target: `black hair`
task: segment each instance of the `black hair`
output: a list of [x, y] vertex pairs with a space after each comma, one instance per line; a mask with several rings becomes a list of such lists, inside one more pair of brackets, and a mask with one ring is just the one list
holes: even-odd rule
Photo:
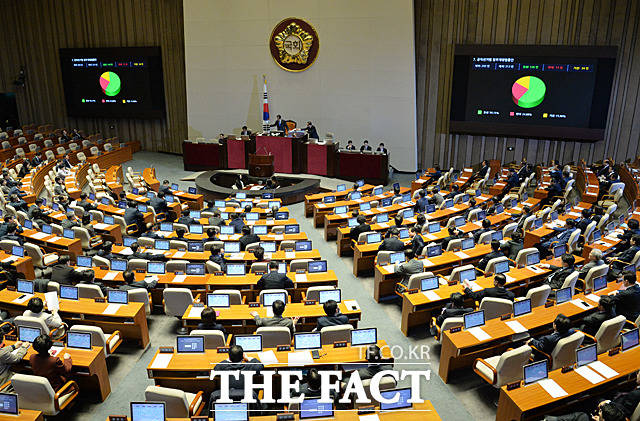
[[464, 304], [464, 298], [462, 294], [458, 292], [455, 292], [450, 295], [450, 300], [452, 304], [455, 308], [463, 308]]
[[232, 362], [236, 363], [242, 361], [244, 353], [244, 351], [242, 347], [238, 345], [232, 345], [229, 351], [229, 360]]
[[278, 262], [274, 261], [270, 261], [269, 264], [269, 268], [272, 269], [277, 269], [279, 265]]
[[562, 262], [567, 264], [569, 266], [573, 266], [575, 263], [575, 259], [574, 255], [570, 254], [564, 254], [562, 257]]
[[245, 225], [241, 228], [241, 230], [242, 234], [247, 235], [251, 233], [251, 228], [249, 226]]
[[272, 308], [274, 316], [282, 316], [283, 313], [285, 309], [285, 303], [281, 300], [275, 300], [272, 304]]
[[634, 219], [630, 219], [627, 224], [630, 229], [637, 229], [640, 227], [640, 223], [638, 220]]
[[357, 219], [356, 219], [359, 224], [364, 224], [366, 221], [366, 217], [363, 215], [358, 215]]
[[554, 323], [555, 327], [558, 332], [562, 334], [566, 334], [568, 332], [571, 327], [571, 321], [568, 317], [563, 314], [560, 314], [555, 318]]
[[210, 307], [206, 307], [202, 310], [201, 315], [201, 321], [206, 324], [211, 325], [215, 323], [216, 321], [216, 310]]
[[637, 279], [637, 276], [635, 272], [629, 271], [625, 271], [623, 274], [623, 279], [627, 282], [631, 284], [632, 284], [636, 283]]
[[39, 313], [43, 311], [44, 307], [43, 300], [37, 297], [32, 297], [29, 301], [27, 307], [27, 309], [33, 313]]
[[33, 348], [40, 356], [49, 357], [49, 351], [53, 345], [53, 341], [49, 336], [45, 334], [40, 334], [33, 342]]
[[334, 316], [338, 310], [338, 306], [336, 301], [334, 300], [328, 300], [324, 303], [323, 307], [325, 312], [328, 316]]
[[485, 228], [489, 228], [491, 225], [491, 223], [489, 219], [486, 218], [482, 220], [482, 227]]
[[500, 274], [495, 275], [494, 280], [500, 287], [503, 287], [506, 283], [506, 278], [504, 274], [500, 273]]
[[263, 260], [265, 251], [263, 247], [259, 246], [253, 250], [253, 253], [256, 259], [259, 261]]
[[61, 255], [60, 257], [59, 255], [58, 262], [60, 264], [68, 264], [70, 260], [70, 259], [69, 255]]
[[501, 244], [499, 240], [492, 240], [491, 243], [491, 247], [492, 251], [496, 252], [500, 250], [500, 244]]
[[127, 270], [123, 272], [123, 278], [126, 283], [131, 283], [135, 281], [135, 276], [134, 272], [130, 270]]

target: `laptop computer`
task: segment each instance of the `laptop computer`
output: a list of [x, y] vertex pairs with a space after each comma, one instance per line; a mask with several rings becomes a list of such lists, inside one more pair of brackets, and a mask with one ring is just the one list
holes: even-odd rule
[[79, 332], [69, 331], [67, 335], [67, 346], [68, 348], [89, 350], [92, 349], [91, 342], [91, 333], [85, 332]]
[[350, 331], [350, 342], [352, 346], [360, 346], [373, 344], [377, 344], [377, 328], [366, 328], [364, 329], [354, 329]]
[[294, 333], [294, 350], [308, 350], [319, 349], [322, 347], [321, 342], [321, 336], [320, 332], [313, 332], [309, 333]]
[[165, 402], [130, 402], [131, 412], [131, 421], [166, 421], [165, 406]]
[[204, 336], [194, 335], [187, 336], [178, 336], [176, 340], [176, 347], [177, 353], [204, 353], [205, 349], [204, 342]]
[[263, 348], [262, 345], [262, 335], [234, 335], [234, 339], [235, 345], [241, 346], [244, 352], [261, 352]]

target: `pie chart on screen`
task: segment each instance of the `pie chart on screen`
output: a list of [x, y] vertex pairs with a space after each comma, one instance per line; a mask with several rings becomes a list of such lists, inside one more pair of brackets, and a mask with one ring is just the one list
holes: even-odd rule
[[540, 78], [533, 76], [524, 76], [515, 81], [515, 82], [512, 86], [512, 99], [515, 104], [523, 108], [532, 108], [537, 106], [544, 100], [546, 92], [546, 87], [544, 82]]
[[120, 92], [121, 86], [121, 82], [119, 76], [113, 72], [109, 71], [103, 73], [100, 77], [100, 85], [102, 90], [105, 95], [110, 96], [116, 96]]

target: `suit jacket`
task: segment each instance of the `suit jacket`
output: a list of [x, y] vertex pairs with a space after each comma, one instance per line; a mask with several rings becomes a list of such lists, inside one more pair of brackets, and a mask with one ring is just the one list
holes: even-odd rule
[[579, 223], [578, 222], [577, 228], [581, 229], [581, 233], [583, 233], [584, 234], [588, 225], [592, 222], [594, 222], [589, 218], [582, 218]]
[[224, 258], [221, 254], [214, 256], [210, 256], [208, 260], [219, 265], [222, 271], [224, 272], [226, 267], [226, 262]]
[[520, 182], [519, 183], [519, 178], [517, 174], [518, 173], [512, 173], [509, 177], [507, 181], [506, 191], [512, 188], [518, 187]]
[[415, 256], [419, 256], [421, 253], [425, 245], [425, 243], [421, 235], [420, 234], [416, 234], [411, 241], [411, 242], [410, 246], [413, 251]]
[[366, 151], [371, 151], [372, 149], [373, 148], [369, 145], [362, 145], [360, 149], [361, 152]]
[[392, 237], [383, 240], [378, 249], [378, 251], [396, 251], [396, 252], [404, 250], [405, 246], [403, 242], [397, 238]]
[[350, 238], [355, 241], [357, 241], [360, 234], [362, 233], [371, 231], [371, 226], [365, 223], [352, 228], [349, 234]]
[[478, 178], [484, 178], [487, 173], [488, 172], [490, 167], [488, 166], [482, 166], [479, 170], [477, 174]]
[[583, 322], [580, 328], [580, 330], [592, 336], [595, 335], [602, 324], [604, 322], [615, 317], [615, 312], [607, 313], [603, 311], [598, 311], [598, 312], [591, 314], [583, 319]]
[[222, 332], [224, 334], [226, 334], [226, 331], [224, 327], [220, 324], [219, 323], [215, 323], [212, 325], [201, 322], [197, 324], [197, 330], [218, 330]]
[[66, 382], [72, 367], [72, 359], [61, 359], [57, 357], [49, 356], [41, 356], [38, 354], [32, 354], [30, 358], [30, 363], [34, 375], [47, 378], [53, 389], [55, 391], [62, 387]]
[[291, 318], [284, 318], [281, 316], [276, 316], [272, 317], [262, 318], [256, 315], [254, 318], [257, 327], [276, 327], [280, 326], [283, 327], [287, 327], [290, 331], [292, 335], [295, 331], [295, 327]]
[[82, 279], [81, 273], [77, 271], [73, 268], [65, 264], [58, 264], [53, 265], [52, 268], [51, 281], [55, 281], [62, 285], [74, 285]]
[[212, 225], [216, 226], [220, 226], [224, 224], [224, 220], [220, 217], [213, 216], [209, 218], [209, 224]]
[[271, 272], [264, 274], [258, 281], [256, 286], [258, 290], [271, 289], [287, 289], [294, 288], [293, 281], [284, 274], [281, 274], [275, 271], [271, 271]]
[[559, 268], [555, 266], [550, 266], [550, 269], [555, 270], [552, 274], [548, 276], [545, 282], [554, 290], [560, 289], [564, 283], [565, 279], [575, 270], [574, 266], [565, 268]]
[[369, 379], [373, 378], [375, 374], [382, 371], [394, 369], [392, 364], [379, 364], [375, 363], [377, 364], [372, 364], [357, 370], [361, 380]]
[[[260, 372], [264, 367], [263, 365], [258, 359], [254, 358], [246, 362], [242, 361], [237, 363], [234, 363], [228, 360], [225, 360], [219, 363], [214, 366], [214, 371], [253, 371]], [[244, 395], [244, 376], [239, 374], [238, 379], [230, 376], [229, 383], [229, 389], [240, 390]]]
[[617, 294], [613, 295], [614, 302], [616, 306], [616, 314], [623, 315], [630, 321], [634, 322], [640, 314], [640, 286], [636, 283], [628, 288], [620, 291]]
[[92, 203], [86, 200], [81, 200], [76, 202], [76, 205], [84, 209], [85, 212], [89, 212], [91, 210], [96, 209], [96, 206]]
[[622, 393], [612, 399], [612, 402], [616, 404], [625, 414], [627, 418], [630, 418], [633, 413], [640, 402], [640, 388], [637, 388], [627, 393]]
[[149, 202], [150, 206], [154, 209], [156, 213], [165, 213], [165, 215], [168, 211], [168, 206], [167, 201], [163, 199], [155, 196], [151, 198]]
[[429, 201], [425, 196], [424, 198], [420, 198], [417, 200], [414, 208], [419, 212], [425, 212], [427, 207], [429, 203]]
[[576, 332], [574, 329], [569, 329], [569, 331], [564, 335], [558, 332], [554, 332], [548, 335], [543, 336], [538, 339], [532, 339], [531, 344], [532, 345], [539, 350], [549, 354], [552, 352], [558, 342], [562, 339]]
[[78, 222], [79, 221], [66, 219], [61, 222], [62, 229], [63, 228], [67, 228], [80, 227], [80, 223]]
[[479, 240], [481, 235], [492, 230], [491, 228], [482, 228], [477, 230], [473, 232], [474, 243], [476, 243], [477, 244]]
[[473, 300], [481, 302], [483, 298], [487, 297], [494, 298], [506, 299], [512, 301], [515, 299], [515, 294], [503, 287], [492, 287], [477, 291], [473, 291], [469, 288], [465, 288], [464, 293], [470, 296]]
[[504, 257], [504, 255], [501, 251], [497, 250], [499, 251], [493, 251], [486, 255], [478, 262], [477, 267], [482, 270], [484, 271], [489, 261], [492, 259], [500, 257]]
[[129, 225], [134, 224], [134, 223], [140, 226], [140, 225], [144, 224], [144, 217], [142, 213], [136, 208], [127, 208], [125, 211], [124, 216], [123, 216], [126, 224]]
[[161, 185], [159, 188], [159, 192], [162, 192], [166, 194], [167, 195], [171, 195], [172, 193], [171, 189], [169, 185]]
[[181, 216], [176, 222], [180, 224], [189, 225], [198, 223], [195, 219], [189, 216]]
[[258, 235], [254, 234], [246, 234], [248, 235], [243, 235], [239, 240], [241, 250], [243, 251], [245, 250], [247, 245], [258, 242], [260, 242], [260, 238]]
[[235, 218], [237, 219], [233, 219], [228, 225], [233, 226], [234, 228], [234, 233], [239, 234], [237, 233], [241, 233], [242, 227], [245, 225], [243, 220], [241, 219], [243, 218]]
[[318, 318], [316, 330], [319, 331], [324, 327], [342, 325], [348, 324], [349, 320], [347, 316], [339, 312], [332, 316], [323, 316]]
[[451, 303], [448, 303], [443, 309], [440, 315], [437, 316], [436, 321], [437, 326], [442, 326], [443, 322], [448, 318], [453, 317], [458, 317], [470, 312], [472, 312], [475, 310], [472, 308], [454, 308]]
[[54, 189], [54, 194], [57, 196], [64, 196], [67, 194], [65, 189], [62, 185], [58, 184], [55, 184]]
[[147, 291], [151, 291], [153, 289], [157, 286], [158, 281], [156, 280], [149, 282], [144, 281], [146, 280], [138, 280], [140, 281], [135, 281], [129, 284], [122, 285], [117, 289], [123, 290], [127, 290], [143, 288], [147, 290]]
[[303, 128], [303, 130], [307, 131], [309, 139], [319, 139], [319, 136], [315, 127], [315, 126], [311, 125], [313, 126]]
[[508, 239], [507, 244], [509, 247], [509, 257], [512, 261], [513, 260], [515, 259], [519, 251], [523, 249], [524, 247], [523, 242], [514, 240], [509, 240]]
[[14, 234], [6, 234], [0, 238], [3, 240], [10, 240], [17, 241], [20, 245], [24, 245], [24, 238], [21, 236]]
[[603, 265], [605, 261], [601, 260], [595, 261], [597, 262], [590, 261], [581, 268], [579, 272], [580, 273], [579, 278], [584, 279], [589, 271], [591, 269], [597, 266]]
[[625, 262], [631, 262], [633, 259], [636, 253], [640, 250], [640, 246], [633, 246], [628, 249], [620, 253], [616, 258]]
[[397, 273], [403, 276], [401, 283], [406, 286], [408, 285], [408, 281], [411, 275], [423, 272], [423, 263], [415, 258], [407, 262], [397, 265], [395, 269], [395, 273]]
[[436, 206], [439, 207], [444, 202], [444, 198], [441, 193], [440, 194], [439, 192], [432, 195], [432, 200], [435, 201]]
[[10, 380], [13, 374], [11, 370], [11, 366], [20, 362], [21, 362], [27, 351], [27, 348], [20, 347], [16, 348], [15, 345], [11, 345], [0, 348], [0, 380], [3, 384]]

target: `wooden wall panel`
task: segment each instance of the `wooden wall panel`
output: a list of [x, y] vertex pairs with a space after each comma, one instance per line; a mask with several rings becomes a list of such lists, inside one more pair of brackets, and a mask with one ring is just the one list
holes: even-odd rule
[[[0, 0], [0, 14], [3, 18], [0, 40], [0, 92], [15, 91], [22, 123], [52, 123], [58, 127], [77, 127], [90, 133], [100, 131], [104, 137], [118, 136], [123, 140], [141, 140], [144, 149], [181, 153], [182, 140], [187, 137], [183, 15], [183, 0]], [[110, 47], [161, 46], [166, 106], [166, 117], [162, 119], [143, 120], [137, 119], [107, 119], [67, 118], [65, 109], [58, 54], [58, 48], [95, 47]], [[21, 65], [25, 66], [27, 78], [26, 88], [14, 88], [12, 83]]]
[[[555, 158], [565, 162], [580, 160], [595, 161], [610, 156], [617, 160], [632, 158], [640, 154], [640, 0], [414, 0], [418, 126], [418, 149], [419, 165], [423, 168], [436, 164], [460, 167], [479, 163], [483, 159], [519, 160], [524, 156], [531, 162], [545, 162]], [[612, 45], [618, 46], [619, 51], [605, 139], [594, 143], [458, 135], [448, 134], [448, 128], [454, 45], [465, 44], [493, 44]], [[515, 151], [506, 151], [507, 146], [513, 146]]]

